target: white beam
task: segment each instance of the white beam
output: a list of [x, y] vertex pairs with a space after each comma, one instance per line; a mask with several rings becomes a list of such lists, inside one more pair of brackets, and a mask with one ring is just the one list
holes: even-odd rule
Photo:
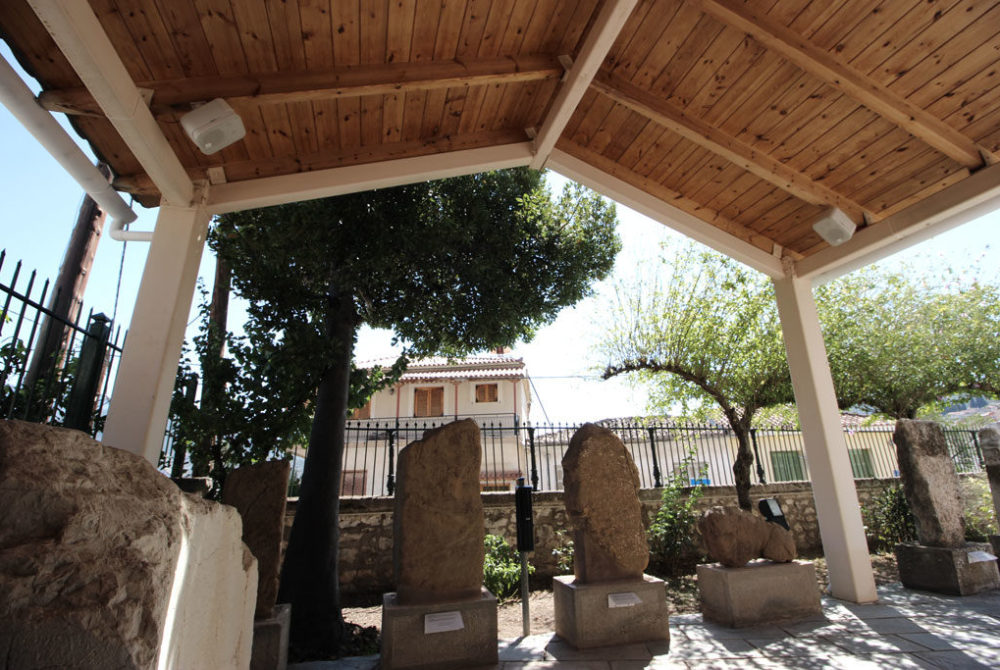
[[830, 592], [836, 598], [858, 603], [874, 602], [877, 596], [858, 499], [823, 339], [810, 282], [797, 277], [773, 279], [786, 349], [803, 436], [806, 458], [812, 484], [821, 539], [829, 570]]
[[203, 206], [179, 207], [163, 204], [160, 209], [118, 372], [102, 442], [141, 455], [155, 465], [159, 457], [185, 331], [210, 216]]
[[749, 243], [709, 224], [620, 179], [616, 178], [561, 150], [554, 150], [547, 164], [553, 170], [672, 229], [771, 277], [783, 277], [784, 273], [780, 259]]
[[107, 35], [88, 3], [77, 0], [28, 0], [34, 11], [103, 111], [168, 203], [185, 206], [191, 203], [194, 187], [184, 168], [167, 141]]
[[795, 275], [821, 284], [878, 260], [1000, 208], [1000, 163], [980, 170], [969, 177], [873, 225], [858, 231], [850, 240], [838, 246], [827, 248], [795, 263]]
[[574, 63], [561, 86], [535, 140], [535, 155], [530, 165], [533, 169], [542, 169], [567, 124], [636, 5], [638, 0], [607, 0], [601, 10], [586, 38]]
[[531, 143], [524, 142], [372, 163], [220, 184], [213, 187], [208, 202], [209, 212], [216, 214], [332, 196], [417, 182], [458, 176], [491, 170], [525, 166], [531, 161]]

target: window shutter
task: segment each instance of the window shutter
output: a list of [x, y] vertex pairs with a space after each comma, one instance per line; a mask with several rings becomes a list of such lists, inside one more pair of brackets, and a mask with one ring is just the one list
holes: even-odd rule
[[444, 388], [436, 388], [431, 389], [430, 398], [430, 411], [428, 416], [443, 416], [444, 412], [443, 407]]

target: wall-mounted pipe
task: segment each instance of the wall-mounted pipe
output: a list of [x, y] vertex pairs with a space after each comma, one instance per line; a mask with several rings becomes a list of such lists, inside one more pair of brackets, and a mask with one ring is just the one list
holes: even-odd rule
[[0, 100], [16, 118], [80, 185], [86, 192], [111, 218], [110, 236], [114, 239], [124, 241], [151, 241], [153, 232], [127, 231], [123, 227], [137, 218], [136, 214], [113, 188], [80, 148], [52, 116], [52, 115], [38, 104], [32, 92], [6, 59], [0, 58]]

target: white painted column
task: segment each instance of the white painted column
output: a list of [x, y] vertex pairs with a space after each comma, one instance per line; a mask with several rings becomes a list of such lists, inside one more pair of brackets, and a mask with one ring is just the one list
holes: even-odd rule
[[876, 601], [877, 596], [859, 504], [828, 361], [810, 281], [796, 276], [773, 280], [804, 442], [806, 458], [811, 478], [820, 533], [829, 570], [831, 595], [839, 599], [859, 603]]
[[210, 216], [203, 205], [180, 207], [163, 204], [160, 209], [117, 376], [103, 438], [103, 443], [141, 455], [155, 465], [160, 455], [176, 374]]

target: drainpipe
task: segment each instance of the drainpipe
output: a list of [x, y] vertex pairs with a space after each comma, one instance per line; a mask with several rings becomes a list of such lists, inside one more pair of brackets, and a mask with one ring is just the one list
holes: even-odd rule
[[151, 241], [153, 233], [145, 231], [126, 231], [124, 226], [138, 217], [120, 195], [111, 186], [80, 148], [52, 116], [52, 115], [38, 104], [33, 93], [9, 63], [0, 57], [0, 101], [111, 218], [110, 237], [120, 241]]

